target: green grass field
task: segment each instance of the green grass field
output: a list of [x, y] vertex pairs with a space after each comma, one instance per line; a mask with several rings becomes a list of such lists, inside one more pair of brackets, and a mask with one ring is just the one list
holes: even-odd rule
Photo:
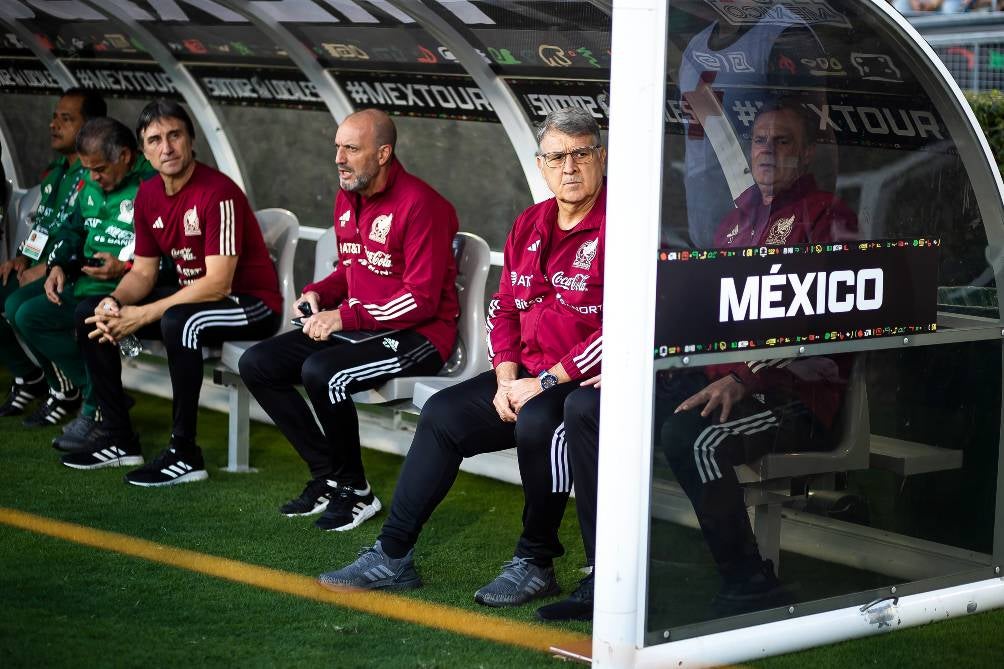
[[[0, 667], [73, 666], [146, 666], [521, 667], [555, 666], [556, 660], [539, 653], [386, 619], [80, 545], [0, 524]], [[49, 442], [58, 429], [28, 431], [14, 417], [0, 420], [0, 506], [239, 561], [310, 576], [352, 560], [359, 548], [373, 544], [383, 514], [350, 533], [322, 533], [308, 519], [288, 519], [277, 514], [277, 504], [298, 493], [307, 477], [305, 467], [275, 428], [252, 424], [252, 462], [262, 470], [254, 475], [220, 472], [226, 458], [225, 415], [203, 411], [200, 430], [211, 481], [165, 489], [139, 489], [122, 483], [122, 468], [84, 472], [63, 468]], [[509, 558], [518, 531], [522, 501], [518, 487], [462, 473], [451, 493], [432, 518], [415, 553], [426, 587], [406, 595], [414, 600], [434, 602], [516, 621], [533, 622], [534, 606], [498, 611], [476, 606], [471, 595]], [[1004, 660], [1004, 612], [990, 613], [759, 662], [761, 667], [936, 666], [999, 666]], [[166, 444], [170, 403], [141, 395], [133, 415], [148, 457]], [[389, 504], [401, 459], [376, 452], [365, 453], [370, 481], [385, 504]], [[559, 581], [568, 588], [576, 583], [583, 556], [571, 507], [561, 536], [570, 554], [559, 563]], [[588, 624], [569, 624], [555, 629], [588, 633]]]

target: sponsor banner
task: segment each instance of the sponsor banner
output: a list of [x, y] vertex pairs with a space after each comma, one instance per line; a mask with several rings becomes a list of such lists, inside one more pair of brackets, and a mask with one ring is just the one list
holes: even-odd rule
[[443, 77], [389, 73], [373, 74], [347, 72], [334, 75], [357, 108], [374, 107], [394, 114], [412, 116], [450, 119], [455, 120], [498, 121], [496, 114], [484, 94], [471, 79], [464, 77]]
[[226, 68], [214, 66], [193, 66], [188, 69], [198, 81], [202, 89], [213, 102], [224, 105], [261, 106], [301, 109], [326, 109], [322, 99], [315, 86], [299, 70], [279, 68]]
[[62, 89], [58, 82], [42, 63], [36, 60], [0, 59], [0, 91], [7, 93], [36, 94], [46, 94], [58, 92]]
[[[818, 130], [817, 141], [832, 143], [841, 146], [871, 146], [904, 150], [917, 149], [940, 152], [955, 153], [955, 148], [947, 128], [926, 97], [891, 95], [879, 96], [858, 92], [829, 91], [821, 93], [817, 91], [751, 89], [743, 92], [730, 92], [726, 97], [729, 101], [724, 110], [730, 123], [740, 138], [749, 140], [757, 113], [766, 101], [784, 96], [800, 96], [807, 116]], [[687, 134], [693, 139], [703, 137], [703, 131], [688, 103], [674, 86], [667, 90], [666, 113], [667, 131], [671, 134]]]
[[937, 286], [940, 239], [919, 239], [702, 251], [660, 251], [658, 266], [655, 345], [655, 357], [797, 345], [932, 332], [937, 328]]
[[811, 25], [825, 25], [846, 28], [852, 27], [849, 20], [829, 2], [822, 0], [801, 0], [797, 3], [786, 3], [782, 5], [775, 0], [704, 0], [706, 4], [711, 5], [722, 19], [733, 25], [742, 26], [765, 24], [791, 25], [791, 14]]
[[609, 82], [599, 81], [506, 79], [507, 83], [517, 96], [531, 121], [538, 122], [554, 110], [569, 107], [578, 107], [590, 113], [602, 128], [609, 127]]
[[106, 95], [141, 98], [166, 97], [180, 98], [171, 78], [157, 66], [134, 63], [86, 63], [72, 62], [67, 64], [81, 87], [98, 91]]

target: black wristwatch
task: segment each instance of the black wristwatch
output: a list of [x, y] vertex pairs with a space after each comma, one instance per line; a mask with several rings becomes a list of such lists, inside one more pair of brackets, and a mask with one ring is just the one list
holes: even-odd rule
[[547, 390], [557, 385], [558, 381], [557, 377], [546, 370], [544, 370], [537, 376], [542, 390]]

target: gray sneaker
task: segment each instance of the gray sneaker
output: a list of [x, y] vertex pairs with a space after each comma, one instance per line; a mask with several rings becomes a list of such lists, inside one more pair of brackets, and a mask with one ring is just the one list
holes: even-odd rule
[[322, 574], [318, 579], [321, 585], [330, 588], [393, 589], [408, 589], [420, 587], [422, 583], [413, 563], [413, 548], [404, 557], [397, 559], [390, 558], [383, 550], [379, 539], [373, 547], [360, 551], [356, 560], [342, 569]]
[[62, 434], [53, 439], [52, 444], [53, 448], [66, 452], [73, 452], [88, 449], [100, 429], [98, 421], [93, 417], [81, 414], [65, 426]]
[[475, 593], [475, 601], [480, 604], [494, 607], [517, 606], [534, 599], [558, 594], [560, 590], [552, 567], [540, 567], [529, 562], [527, 558], [513, 557], [511, 561], [503, 565], [500, 575], [490, 583], [484, 586]]

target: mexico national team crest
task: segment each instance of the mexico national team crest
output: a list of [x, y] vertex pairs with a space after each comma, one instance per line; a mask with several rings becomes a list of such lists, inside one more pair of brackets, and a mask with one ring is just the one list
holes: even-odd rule
[[393, 214], [389, 214], [376, 217], [373, 222], [369, 234], [369, 238], [378, 243], [385, 244], [391, 227]]
[[184, 223], [184, 234], [187, 236], [196, 236], [201, 234], [199, 218], [197, 214], [196, 207], [193, 206], [191, 209], [185, 212], [183, 221]]
[[120, 211], [117, 219], [122, 222], [131, 224], [133, 221], [134, 209], [132, 200], [123, 200], [120, 204]]
[[590, 270], [597, 251], [598, 243], [598, 237], [582, 244], [577, 251], [573, 263], [573, 267], [586, 270]]
[[795, 220], [795, 214], [789, 217], [777, 219], [773, 224], [769, 232], [765, 243], [768, 245], [784, 245], [791, 233]]

